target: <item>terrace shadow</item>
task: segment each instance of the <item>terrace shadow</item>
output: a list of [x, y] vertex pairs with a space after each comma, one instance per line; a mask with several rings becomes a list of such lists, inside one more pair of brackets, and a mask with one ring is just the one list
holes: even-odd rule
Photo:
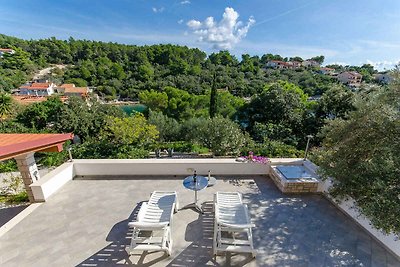
[[215, 257], [213, 256], [212, 247], [212, 243], [214, 227], [214, 219], [213, 202], [204, 202], [202, 206], [204, 214], [200, 214], [197, 220], [192, 222], [187, 225], [185, 233], [185, 241], [193, 242], [176, 256], [172, 260], [167, 266], [169, 267], [188, 266], [243, 266], [254, 259], [249, 255], [242, 255], [227, 253], [228, 254]]
[[244, 199], [248, 203], [252, 219], [256, 226], [253, 231], [255, 247], [262, 253], [258, 253], [258, 262], [265, 263], [265, 266], [365, 266], [371, 265], [371, 257], [372, 251], [367, 248], [371, 246], [371, 239], [368, 234], [321, 195], [315, 194], [284, 194], [279, 191], [271, 179], [260, 178], [255, 178], [255, 184], [249, 184], [249, 193], [244, 193]]
[[7, 223], [9, 221], [17, 215], [22, 211], [30, 205], [28, 204], [26, 205], [20, 205], [18, 206], [1, 208], [0, 211], [0, 227]]
[[129, 256], [126, 250], [126, 247], [129, 247], [133, 231], [128, 227], [128, 223], [136, 220], [138, 213], [143, 202], [140, 202], [135, 208], [127, 219], [119, 222], [113, 226], [106, 238], [106, 241], [110, 241], [111, 243], [88, 258], [76, 266], [117, 266], [121, 265], [128, 266], [150, 266], [168, 257], [166, 254], [160, 256], [154, 259], [154, 257], [150, 260], [146, 262], [146, 257], [154, 253], [143, 252], [140, 256], [139, 260], [135, 263], [131, 261]]

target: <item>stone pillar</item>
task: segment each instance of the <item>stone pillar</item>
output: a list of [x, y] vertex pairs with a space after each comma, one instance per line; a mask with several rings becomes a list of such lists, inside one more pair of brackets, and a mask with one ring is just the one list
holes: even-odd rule
[[34, 153], [27, 153], [29, 154], [25, 154], [15, 157], [19, 171], [20, 171], [28, 196], [31, 203], [35, 202], [35, 201], [30, 185], [34, 182], [40, 179], [39, 171], [38, 170], [34, 157]]

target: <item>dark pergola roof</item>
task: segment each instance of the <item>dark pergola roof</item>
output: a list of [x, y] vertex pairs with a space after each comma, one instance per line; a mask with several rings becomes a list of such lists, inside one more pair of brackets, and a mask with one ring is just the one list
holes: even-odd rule
[[62, 151], [65, 141], [73, 139], [73, 133], [69, 133], [67, 134], [0, 134], [0, 160], [4, 160], [8, 159], [24, 154], [32, 152], [58, 152]]

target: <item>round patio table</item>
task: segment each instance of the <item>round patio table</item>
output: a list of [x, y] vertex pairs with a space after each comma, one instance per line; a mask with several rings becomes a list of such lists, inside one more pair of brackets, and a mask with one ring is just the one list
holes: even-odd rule
[[184, 187], [190, 190], [194, 190], [194, 202], [189, 204], [182, 208], [183, 209], [190, 208], [194, 208], [194, 209], [199, 211], [202, 213], [204, 213], [202, 209], [198, 204], [198, 199], [197, 192], [206, 188], [208, 184], [208, 180], [206, 177], [197, 175], [194, 180], [194, 176], [189, 176], [184, 179], [183, 182]]

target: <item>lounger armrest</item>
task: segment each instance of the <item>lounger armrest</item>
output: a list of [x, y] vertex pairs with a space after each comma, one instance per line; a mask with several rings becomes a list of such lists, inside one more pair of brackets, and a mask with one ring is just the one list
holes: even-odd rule
[[226, 227], [241, 229], [250, 228], [255, 227], [255, 224], [249, 223], [251, 224], [233, 224], [223, 223], [219, 223], [221, 226]]
[[127, 225], [131, 228], [135, 227], [141, 229], [139, 228], [152, 229], [161, 229], [169, 225], [169, 222], [152, 223], [136, 222], [131, 222]]

